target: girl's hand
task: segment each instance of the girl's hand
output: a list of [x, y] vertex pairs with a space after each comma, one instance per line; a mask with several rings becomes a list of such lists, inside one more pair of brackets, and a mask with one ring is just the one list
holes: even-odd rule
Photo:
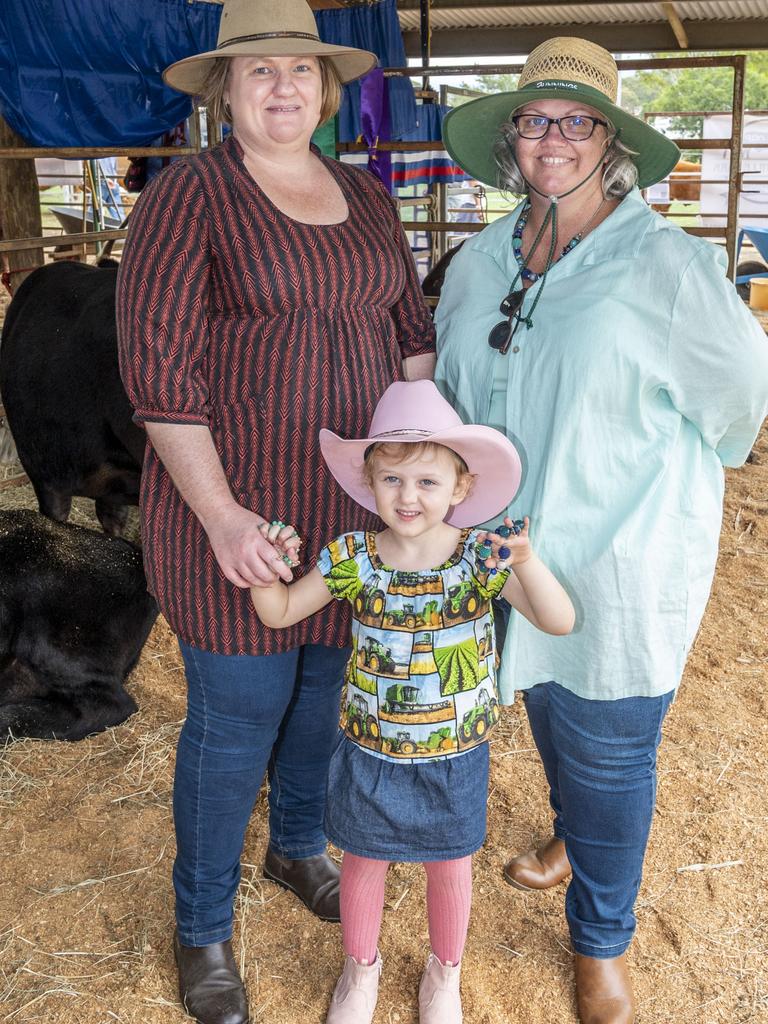
[[292, 525], [283, 523], [279, 521], [272, 521], [271, 523], [263, 522], [260, 527], [263, 536], [282, 554], [284, 563], [292, 568], [299, 564], [299, 549], [302, 542], [295, 529]]
[[478, 534], [478, 544], [485, 543], [486, 548], [490, 544], [491, 550], [489, 555], [481, 560], [487, 568], [502, 571], [512, 566], [521, 564], [529, 559], [532, 553], [529, 537], [529, 517], [524, 517], [522, 529], [508, 516], [504, 520], [504, 525], [509, 532], [508, 537], [488, 530]]

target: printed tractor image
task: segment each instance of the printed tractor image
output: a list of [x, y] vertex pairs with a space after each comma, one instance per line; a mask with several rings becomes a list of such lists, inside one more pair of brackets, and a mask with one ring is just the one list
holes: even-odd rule
[[410, 604], [404, 604], [402, 609], [392, 609], [388, 611], [383, 622], [387, 626], [404, 626], [407, 628], [415, 628], [417, 623], [417, 618], [414, 612], [414, 606], [411, 602]]
[[365, 638], [365, 644], [359, 648], [359, 657], [362, 665], [372, 672], [393, 672], [397, 666], [391, 656], [391, 650], [384, 648], [381, 642], [370, 636]]
[[498, 701], [492, 697], [484, 686], [479, 692], [476, 704], [465, 713], [460, 728], [461, 739], [466, 743], [481, 739], [492, 725], [499, 719]]
[[483, 635], [478, 642], [478, 656], [480, 660], [488, 656], [491, 652], [493, 648], [493, 628], [490, 622], [486, 622]]
[[384, 618], [384, 625], [391, 627], [403, 627], [409, 629], [422, 628], [439, 624], [439, 605], [437, 600], [431, 598], [420, 611], [415, 611], [414, 603], [405, 603], [401, 609], [389, 609]]
[[380, 737], [380, 730], [378, 721], [374, 715], [370, 714], [367, 702], [360, 694], [354, 694], [347, 708], [347, 720], [348, 728], [354, 738], [358, 740], [364, 737], [377, 741]]
[[415, 742], [408, 731], [398, 731], [396, 737], [390, 737], [385, 740], [385, 750], [387, 746], [390, 752], [411, 756], [418, 753], [433, 754], [442, 751], [456, 750], [455, 736], [453, 738], [450, 727], [443, 727], [430, 733], [425, 741]]
[[379, 588], [379, 577], [375, 575], [370, 586], [366, 587], [357, 594], [354, 600], [355, 615], [359, 618], [366, 614], [373, 618], [378, 618], [383, 612], [385, 601], [385, 596], [384, 591]]
[[398, 712], [408, 712], [416, 710], [420, 712], [430, 712], [450, 707], [450, 700], [428, 704], [418, 704], [419, 691], [417, 687], [400, 684], [394, 684], [387, 689], [383, 710], [389, 713]]
[[391, 752], [396, 753], [400, 753], [406, 755], [411, 755], [417, 753], [417, 745], [411, 738], [410, 732], [404, 731], [398, 731], [396, 737], [389, 739], [389, 747]]
[[388, 713], [404, 713], [416, 711], [420, 713], [427, 713], [444, 709], [451, 706], [451, 700], [446, 700], [441, 702], [426, 704], [419, 704], [419, 687], [402, 684], [392, 684], [387, 690], [382, 710]]
[[461, 582], [449, 588], [443, 610], [446, 617], [455, 618], [460, 616], [471, 617], [477, 612], [479, 605], [479, 600], [470, 580], [464, 578]]

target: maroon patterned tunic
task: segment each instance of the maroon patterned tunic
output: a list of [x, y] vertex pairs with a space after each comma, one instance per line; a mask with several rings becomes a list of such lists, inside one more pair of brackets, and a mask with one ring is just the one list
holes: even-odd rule
[[[434, 330], [420, 292], [410, 251], [390, 197], [371, 174], [333, 161], [325, 161], [346, 197], [350, 217], [338, 225], [308, 225], [292, 220], [273, 205], [245, 169], [239, 144], [231, 137], [219, 147], [173, 165], [146, 188], [135, 207], [119, 274], [117, 312], [121, 373], [138, 420], [208, 425], [236, 501], [268, 518], [293, 523], [305, 541], [302, 562], [311, 569], [323, 544], [344, 532], [376, 528], [376, 521], [342, 492], [325, 467], [317, 440], [321, 426], [351, 437], [366, 435], [375, 404], [389, 383], [402, 378], [401, 359], [434, 350]], [[147, 444], [142, 481], [141, 508], [144, 557], [150, 587], [173, 630], [187, 643], [224, 654], [276, 653], [310, 642], [342, 647], [350, 641], [346, 603], [335, 602], [310, 619], [284, 630], [271, 630], [259, 623], [246, 589], [235, 588], [221, 573], [201, 525], [175, 488], [151, 446]]]

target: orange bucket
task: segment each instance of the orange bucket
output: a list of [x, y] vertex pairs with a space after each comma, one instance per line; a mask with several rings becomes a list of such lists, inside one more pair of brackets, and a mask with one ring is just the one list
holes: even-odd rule
[[749, 304], [750, 308], [758, 310], [768, 310], [768, 278], [753, 278], [750, 282], [750, 289]]

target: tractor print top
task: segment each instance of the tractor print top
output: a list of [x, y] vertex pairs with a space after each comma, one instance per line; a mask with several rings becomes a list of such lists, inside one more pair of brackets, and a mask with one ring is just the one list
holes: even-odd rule
[[333, 597], [353, 604], [352, 653], [346, 670], [346, 692], [342, 705], [341, 726], [350, 740], [379, 757], [406, 762], [441, 759], [461, 754], [485, 740], [499, 717], [491, 598], [500, 593], [509, 572], [490, 574], [475, 555], [476, 531], [464, 530], [453, 556], [433, 570], [404, 571], [385, 566], [377, 554], [374, 532], [356, 532], [340, 536], [322, 550], [317, 564]]

